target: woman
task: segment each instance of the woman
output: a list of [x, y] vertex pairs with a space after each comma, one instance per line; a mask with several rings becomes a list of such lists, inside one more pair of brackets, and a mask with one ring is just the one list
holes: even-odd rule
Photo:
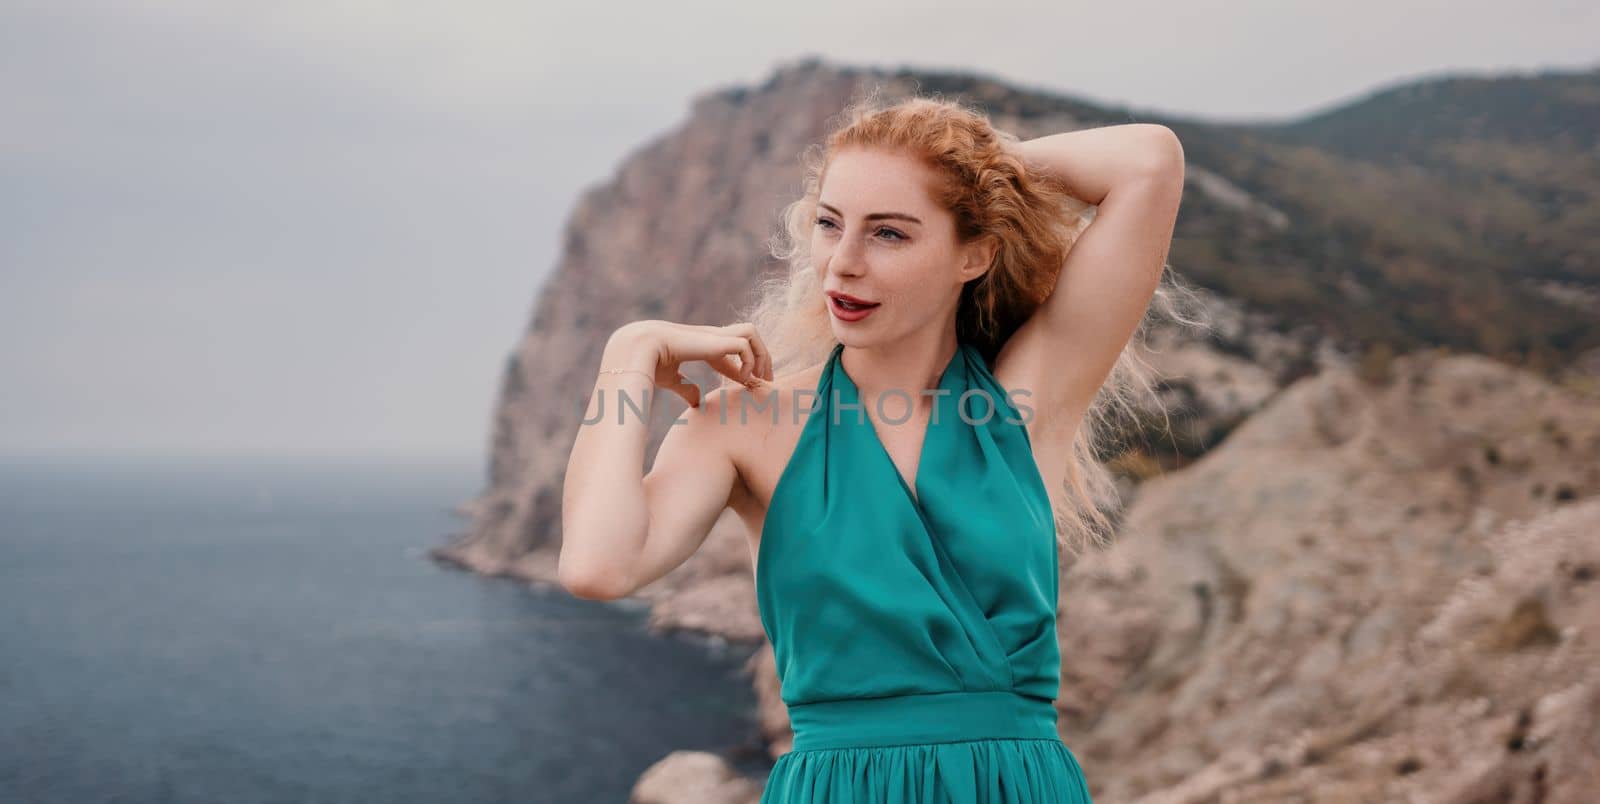
[[[870, 98], [858, 103], [811, 161], [806, 194], [786, 211], [788, 276], [766, 283], [744, 322], [721, 326], [638, 320], [615, 331], [605, 349], [589, 416], [606, 394], [620, 406], [658, 385], [684, 397], [692, 408], [670, 430], [643, 478], [648, 417], [609, 415], [579, 430], [565, 479], [560, 579], [576, 595], [603, 600], [626, 596], [685, 562], [727, 508], [748, 525], [761, 621], [771, 642], [795, 741], [770, 772], [762, 802], [1089, 802], [1089, 789], [1075, 757], [1058, 736], [1054, 700], [1061, 681], [1056, 612], [1062, 532], [1097, 542], [1109, 526], [1098, 505], [1110, 485], [1092, 455], [1096, 406], [1136, 374], [1125, 351], [1151, 303], [1182, 290], [1161, 282], [1183, 184], [1183, 150], [1170, 130], [1156, 125], [1121, 125], [1019, 141], [958, 102], [918, 97], [880, 108]], [[732, 379], [706, 398], [678, 370], [696, 359]], [[1097, 204], [1090, 226], [1074, 213]]]

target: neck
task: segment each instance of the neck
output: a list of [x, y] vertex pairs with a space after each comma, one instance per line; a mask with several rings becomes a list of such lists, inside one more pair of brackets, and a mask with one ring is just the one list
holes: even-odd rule
[[845, 346], [840, 356], [846, 372], [859, 391], [861, 399], [872, 405], [871, 412], [878, 413], [877, 398], [887, 392], [900, 398], [897, 404], [886, 402], [890, 415], [896, 415], [909, 400], [918, 411], [928, 408], [934, 401], [932, 396], [922, 392], [936, 389], [944, 369], [952, 362], [959, 344], [953, 332], [938, 331], [937, 334], [861, 348]]

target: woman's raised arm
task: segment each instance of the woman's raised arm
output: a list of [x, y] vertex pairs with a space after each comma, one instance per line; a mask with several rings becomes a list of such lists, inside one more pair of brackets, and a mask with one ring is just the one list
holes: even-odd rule
[[[652, 320], [632, 323], [616, 331], [608, 341], [593, 394], [571, 452], [564, 481], [562, 512], [562, 543], [557, 567], [560, 584], [579, 598], [614, 599], [628, 596], [683, 563], [698, 549], [728, 502], [737, 474], [724, 425], [715, 404], [701, 404], [699, 390], [678, 373], [683, 361], [698, 359], [747, 386], [771, 379], [772, 361], [752, 326], [744, 322], [723, 327], [678, 324]], [[668, 429], [648, 476], [642, 471], [651, 411], [661, 387], [682, 395], [692, 406]]]

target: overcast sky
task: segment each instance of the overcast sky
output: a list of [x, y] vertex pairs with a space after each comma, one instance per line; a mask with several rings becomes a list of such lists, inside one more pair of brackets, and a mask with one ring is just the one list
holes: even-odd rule
[[581, 3], [553, 11], [548, 4], [481, 2], [100, 3], [12, 0], [0, 9], [0, 455], [54, 452], [226, 452], [420, 455], [470, 459], [483, 453], [502, 364], [525, 325], [539, 281], [552, 266], [569, 206], [583, 187], [604, 180], [627, 151], [680, 123], [693, 94], [762, 79], [777, 65], [809, 55], [859, 65], [966, 68], [1022, 84], [1145, 109], [1231, 119], [1281, 118], [1328, 106], [1400, 81], [1443, 73], [1585, 67], [1596, 63], [1600, 5], [1580, 2], [1442, 2], [1012, 3], [996, 0], [980, 15], [967, 3]]

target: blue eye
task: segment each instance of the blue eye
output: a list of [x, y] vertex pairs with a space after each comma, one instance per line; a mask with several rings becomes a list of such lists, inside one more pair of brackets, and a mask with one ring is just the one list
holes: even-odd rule
[[[877, 231], [879, 235], [886, 233], [890, 234], [894, 236], [891, 240], [907, 240], [906, 236], [893, 229], [885, 227], [880, 227]], [[819, 217], [815, 219], [815, 225], [833, 228], [834, 224], [830, 219]]]

